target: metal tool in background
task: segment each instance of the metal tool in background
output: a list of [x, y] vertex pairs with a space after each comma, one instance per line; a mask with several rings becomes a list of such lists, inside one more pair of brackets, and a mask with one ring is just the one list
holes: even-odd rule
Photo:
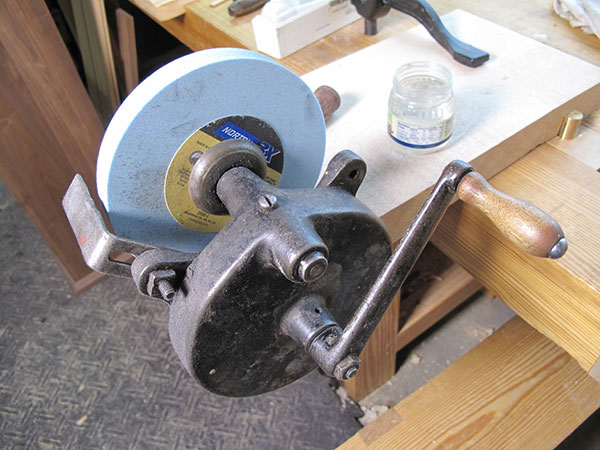
[[234, 0], [228, 8], [228, 12], [230, 16], [235, 17], [239, 17], [250, 13], [262, 7], [269, 0]]
[[358, 13], [364, 18], [365, 34], [374, 36], [377, 32], [377, 19], [386, 15], [392, 8], [409, 15], [419, 21], [439, 44], [450, 53], [456, 61], [470, 67], [477, 67], [489, 60], [489, 54], [486, 52], [461, 41], [452, 35], [445, 27], [439, 16], [430, 4], [424, 0], [352, 0], [352, 4], [356, 7]]

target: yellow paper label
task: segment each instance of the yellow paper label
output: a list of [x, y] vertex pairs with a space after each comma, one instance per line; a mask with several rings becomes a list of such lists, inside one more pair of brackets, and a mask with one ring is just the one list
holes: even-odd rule
[[[211, 233], [220, 231], [230, 220], [230, 215], [213, 215], [202, 210], [193, 203], [188, 191], [188, 184], [190, 173], [197, 158], [220, 140], [206, 133], [203, 127], [195, 132], [182, 144], [173, 157], [167, 171], [164, 186], [165, 199], [167, 207], [171, 215], [178, 223], [187, 228], [195, 231]], [[269, 184], [277, 186], [282, 174], [272, 168], [268, 168], [266, 180]]]

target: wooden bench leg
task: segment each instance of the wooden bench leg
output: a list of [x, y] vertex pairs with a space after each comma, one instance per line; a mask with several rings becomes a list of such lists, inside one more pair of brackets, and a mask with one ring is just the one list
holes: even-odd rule
[[396, 370], [396, 353], [462, 303], [481, 289], [481, 285], [462, 268], [448, 260], [439, 260], [444, 257], [436, 248], [428, 248], [424, 253], [413, 273], [429, 274], [421, 278], [429, 281], [416, 281], [408, 285], [406, 291], [411, 293], [403, 296], [401, 307], [400, 293], [395, 298], [360, 356], [362, 362], [357, 376], [342, 383], [349, 396], [355, 401], [360, 401], [392, 377]]
[[342, 383], [350, 397], [357, 402], [361, 400], [392, 377], [395, 372], [396, 349], [395, 344], [395, 340], [398, 326], [400, 302], [400, 293], [398, 293], [377, 327], [360, 356], [361, 362], [361, 366], [356, 376]]

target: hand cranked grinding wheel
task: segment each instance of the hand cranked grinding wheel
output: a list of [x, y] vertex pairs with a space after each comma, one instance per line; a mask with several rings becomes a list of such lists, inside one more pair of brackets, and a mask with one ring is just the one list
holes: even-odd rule
[[313, 187], [320, 171], [325, 149], [325, 126], [320, 106], [309, 87], [297, 76], [279, 64], [260, 54], [246, 50], [229, 48], [207, 50], [187, 55], [161, 68], [146, 79], [127, 97], [110, 122], [100, 148], [97, 169], [98, 192], [117, 235], [154, 246], [189, 252], [201, 251], [227, 221], [229, 217], [211, 215], [197, 208], [188, 196], [187, 179], [197, 157], [218, 142], [231, 138], [252, 140], [262, 150], [268, 165], [267, 182], [285, 188]]
[[[187, 56], [154, 73], [128, 97], [111, 122], [101, 147], [98, 165], [98, 188], [118, 236], [108, 232], [80, 176], [76, 176], [62, 201], [87, 263], [106, 273], [132, 277], [143, 294], [164, 299], [170, 306], [169, 334], [174, 348], [189, 373], [204, 387], [217, 394], [232, 396], [256, 395], [284, 386], [319, 366], [325, 374], [344, 380], [355, 375], [359, 364], [358, 356], [430, 237], [454, 195], [484, 211], [511, 241], [532, 255], [559, 258], [568, 245], [559, 224], [537, 208], [495, 190], [464, 161], [449, 162], [392, 256], [389, 238], [382, 221], [354, 196], [366, 173], [366, 163], [350, 151], [340, 152], [331, 160], [316, 189], [295, 189], [313, 185], [319, 172], [324, 152], [324, 121], [319, 105], [309, 88], [295, 75], [263, 56], [246, 50], [216, 49]], [[136, 257], [130, 266], [113, 261], [109, 256], [116, 251], [133, 253]], [[219, 214], [225, 212], [233, 214], [226, 227]]]

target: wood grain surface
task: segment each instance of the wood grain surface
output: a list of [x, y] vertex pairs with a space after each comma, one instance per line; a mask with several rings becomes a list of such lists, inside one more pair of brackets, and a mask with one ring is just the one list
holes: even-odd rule
[[[302, 78], [313, 89], [322, 84], [328, 84], [337, 90], [342, 99], [340, 109], [328, 124], [325, 161], [342, 149], [350, 148], [367, 162], [368, 171], [357, 197], [383, 219], [394, 241], [399, 239], [416, 213], [418, 208], [448, 162], [456, 158], [471, 163], [485, 178], [489, 178], [514, 162], [536, 146], [556, 136], [565, 114], [575, 108], [588, 115], [600, 107], [600, 68], [529, 38], [462, 11], [453, 11], [443, 17], [449, 29], [465, 41], [472, 42], [478, 38], [482, 47], [491, 52], [491, 60], [477, 69], [468, 68], [457, 63], [419, 27], [410, 30], [306, 74]], [[402, 64], [422, 59], [441, 63], [452, 73], [455, 98], [454, 133], [442, 151], [426, 154], [405, 150], [390, 138], [387, 131], [388, 98], [394, 71]], [[579, 74], [575, 81], [572, 75], [574, 71]]]
[[506, 194], [495, 189], [478, 172], [469, 172], [460, 183], [457, 190], [457, 197], [465, 203], [475, 207], [482, 211], [509, 240], [523, 251], [538, 257], [546, 257], [564, 236], [563, 232], [560, 226], [551, 216], [529, 203]]
[[226, 47], [231, 46], [256, 50], [256, 45], [251, 21], [258, 11], [239, 17], [233, 17], [229, 15], [228, 8], [231, 2], [226, 2], [212, 8], [207, 1], [197, 1], [186, 5], [186, 25], [192, 28], [200, 40], [207, 48], [214, 47]]
[[75, 291], [79, 291], [100, 276], [86, 266], [62, 208], [61, 200], [74, 174], [82, 173], [91, 190], [95, 193], [95, 166], [97, 151], [103, 132], [102, 126], [43, 0], [20, 1], [7, 0], [0, 2], [0, 113], [2, 128], [0, 135], [0, 176], [40, 233], [56, 258]]
[[103, 124], [107, 125], [120, 103], [112, 46], [110, 38], [104, 0], [98, 0], [91, 2], [71, 1], [74, 19], [78, 46], [82, 59], [88, 93]]
[[[569, 250], [560, 260], [547, 260], [525, 254], [508, 241], [481, 212], [470, 206], [460, 203], [453, 205], [442, 220], [432, 239], [434, 244], [486, 286], [490, 286], [499, 297], [532, 326], [543, 333], [567, 351], [586, 371], [590, 371], [600, 358], [600, 274], [597, 269], [600, 258], [600, 202], [600, 174], [590, 167], [548, 144], [543, 144], [489, 181], [494, 187], [535, 204], [553, 216], [561, 226], [569, 243]], [[600, 380], [600, 374], [593, 374]]]
[[397, 333], [401, 293], [398, 292], [391, 303], [382, 319], [377, 326], [360, 355], [361, 365], [356, 376], [343, 382], [343, 386], [351, 398], [357, 402], [361, 400], [391, 378], [396, 370], [396, 354], [395, 337]]
[[126, 94], [129, 94], [139, 83], [138, 62], [135, 33], [134, 17], [121, 8], [117, 8], [115, 13], [116, 17], [120, 56], [123, 64], [124, 79]]
[[167, 21], [184, 14], [185, 12], [185, 4], [194, 0], [132, 0], [133, 3], [158, 22]]
[[[418, 292], [418, 301], [415, 308], [400, 329], [395, 337], [395, 345], [396, 351], [400, 350], [444, 317], [467, 299], [483, 288], [477, 280], [457, 264], [454, 264], [447, 269], [437, 275], [437, 279], [426, 285], [426, 290]], [[409, 295], [402, 301], [409, 304], [415, 301]]]
[[[530, 37], [538, 39], [555, 48], [577, 56], [600, 66], [600, 41], [594, 35], [587, 35], [579, 29], [572, 29], [567, 21], [560, 18], [553, 12], [551, 0], [533, 0], [525, 2], [518, 0], [496, 0], [483, 2], [478, 0], [431, 0], [430, 3], [440, 15], [456, 9], [463, 9], [481, 17]], [[378, 35], [366, 37], [362, 20], [349, 25], [297, 52], [281, 60], [282, 64], [301, 75], [306, 73], [415, 26], [418, 22], [405, 14], [393, 11], [378, 21]], [[239, 38], [237, 46], [251, 49], [254, 41], [249, 22], [257, 12], [228, 22], [227, 28], [220, 30], [212, 25], [210, 21], [227, 20], [223, 17], [219, 19], [206, 19], [203, 15], [205, 8], [199, 5], [207, 2], [200, 0], [186, 5], [187, 15], [159, 23], [193, 51], [212, 47], [229, 45], [205, 39], [211, 32], [236, 34]], [[215, 9], [221, 16], [227, 16], [227, 5], [223, 5]], [[477, 42], [471, 43], [477, 46]]]
[[600, 169], [600, 133], [600, 112], [597, 111], [584, 119], [582, 124], [579, 128], [577, 136], [573, 139], [562, 139], [558, 137], [552, 139], [548, 143], [553, 146], [572, 156], [576, 159], [591, 167], [595, 170]]
[[520, 449], [524, 448], [553, 449], [600, 406], [600, 385], [587, 375], [567, 353], [528, 325], [517, 316], [424, 386], [401, 402], [376, 421], [366, 427], [339, 448], [346, 450], [378, 449], [509, 448]]

